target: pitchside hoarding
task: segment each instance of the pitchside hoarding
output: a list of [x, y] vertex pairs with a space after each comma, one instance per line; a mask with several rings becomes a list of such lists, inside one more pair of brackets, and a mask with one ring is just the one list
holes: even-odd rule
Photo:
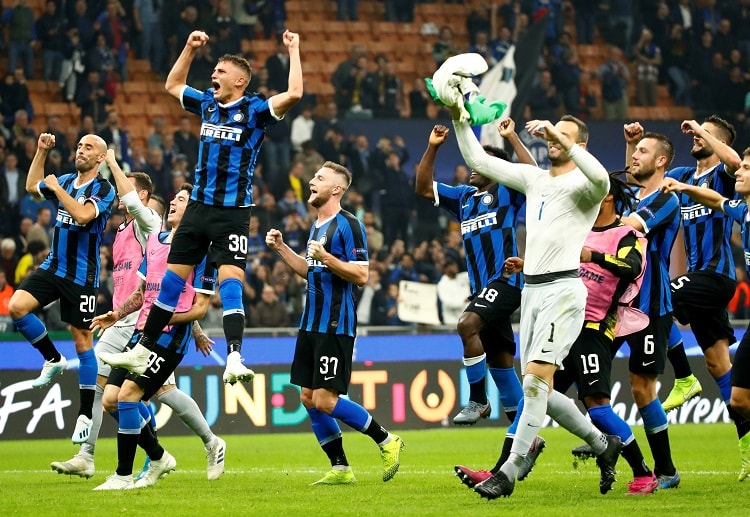
[[[453, 425], [450, 420], [468, 400], [468, 387], [462, 369], [460, 340], [454, 334], [434, 335], [364, 336], [357, 340], [357, 359], [354, 364], [349, 396], [367, 408], [379, 422], [389, 429], [418, 429]], [[299, 402], [299, 389], [289, 383], [289, 364], [293, 353], [294, 337], [248, 338], [243, 353], [256, 375], [252, 383], [229, 386], [222, 383], [223, 353], [204, 358], [192, 351], [176, 373], [177, 385], [195, 399], [215, 432], [221, 434], [309, 431], [307, 413]], [[76, 359], [69, 362], [74, 366], [41, 391], [31, 388], [31, 381], [37, 374], [42, 361], [38, 353], [27, 343], [7, 342], [2, 344], [5, 350], [0, 365], [0, 435], [1, 439], [68, 438], [74, 427], [78, 406]], [[690, 362], [704, 389], [703, 394], [669, 415], [670, 423], [711, 423], [729, 420], [715, 384], [708, 375], [701, 355], [691, 355]], [[612, 406], [630, 425], [642, 425], [630, 392], [626, 357], [617, 357], [613, 366]], [[160, 433], [167, 435], [191, 434], [189, 430], [167, 406], [154, 404]], [[493, 408], [491, 417], [478, 425], [503, 426], [508, 425], [495, 384], [488, 378], [489, 397]], [[670, 367], [659, 385], [659, 397], [663, 399], [672, 385], [673, 377]], [[105, 416], [101, 436], [116, 436], [116, 424]], [[75, 358], [71, 342], [60, 342], [59, 347], [68, 358]], [[692, 354], [698, 352], [689, 332], [685, 332], [687, 347]], [[225, 345], [220, 341], [214, 349], [223, 351]]]

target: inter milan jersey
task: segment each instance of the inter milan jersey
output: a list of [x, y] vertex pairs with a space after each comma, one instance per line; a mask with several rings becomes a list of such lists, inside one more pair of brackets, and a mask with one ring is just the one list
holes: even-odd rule
[[[356, 313], [353, 292], [354, 284], [334, 274], [323, 264], [307, 255], [306, 259], [308, 264], [306, 302], [299, 329], [314, 332], [356, 336]], [[316, 224], [311, 228], [309, 239], [319, 242], [323, 245], [326, 251], [342, 261], [366, 265], [369, 261], [365, 230], [361, 222], [354, 215], [342, 209], [338, 214], [320, 225]]]
[[733, 220], [737, 221], [741, 227], [741, 236], [746, 270], [750, 273], [750, 215], [748, 212], [748, 206], [745, 200], [729, 200], [724, 202], [722, 208], [727, 215]]
[[[109, 182], [99, 175], [83, 185], [76, 185], [78, 175], [74, 173], [61, 176], [57, 179], [60, 185], [73, 199], [82, 204], [91, 203], [96, 207], [96, 217], [85, 225], [78, 224], [59, 201], [50, 254], [39, 267], [59, 277], [73, 282], [77, 285], [99, 287], [100, 254], [99, 249], [102, 235], [109, 219], [116, 191]], [[42, 181], [39, 185], [40, 192], [46, 199], [58, 200]]]
[[[734, 262], [730, 247], [730, 239], [732, 231], [732, 220], [719, 211], [712, 210], [691, 199], [688, 195], [681, 193], [680, 198], [685, 248], [687, 256], [687, 266], [689, 271], [709, 271], [735, 279]], [[734, 179], [726, 171], [724, 163], [720, 164], [697, 177], [695, 167], [678, 167], [668, 172], [666, 175], [689, 185], [712, 189], [728, 199], [735, 198]]]
[[[168, 239], [170, 232], [163, 232], [159, 234], [152, 234], [149, 238], [145, 255], [141, 263], [137, 274], [145, 283], [143, 304], [136, 327], [139, 331], [144, 327], [145, 323], [161, 289], [161, 282], [167, 270], [167, 260], [170, 246]], [[204, 256], [201, 262], [195, 266], [187, 279], [185, 287], [180, 295], [175, 311], [177, 313], [187, 312], [193, 305], [195, 293], [200, 293], [210, 295], [214, 293], [216, 281], [216, 269], [208, 260], [208, 256]], [[185, 354], [192, 335], [192, 322], [178, 325], [167, 325], [157, 339], [157, 345], [167, 348], [179, 354]]]
[[252, 205], [252, 177], [266, 126], [276, 120], [272, 113], [269, 102], [258, 96], [245, 96], [230, 104], [224, 105], [216, 101], [213, 96], [213, 87], [203, 92], [187, 86], [183, 90], [181, 102], [185, 110], [200, 115], [202, 119], [198, 160], [195, 172], [194, 188], [191, 198], [207, 205], [225, 207], [246, 207]]
[[[518, 213], [525, 201], [525, 196], [517, 191], [495, 184], [485, 192], [481, 192], [474, 186], [451, 186], [441, 183], [433, 182], [435, 205], [443, 208], [460, 222], [463, 243], [466, 253], [466, 263], [470, 281], [472, 294], [475, 294], [492, 282], [502, 278], [503, 265], [506, 258], [519, 255], [516, 240], [516, 225]], [[510, 286], [522, 288], [522, 275], [516, 273], [506, 280]]]
[[672, 312], [669, 270], [670, 253], [680, 224], [680, 206], [677, 196], [673, 193], [663, 193], [657, 190], [639, 201], [635, 211], [631, 214], [640, 220], [643, 225], [648, 244], [647, 253], [647, 264], [640, 291], [634, 305], [651, 317], [658, 317]]

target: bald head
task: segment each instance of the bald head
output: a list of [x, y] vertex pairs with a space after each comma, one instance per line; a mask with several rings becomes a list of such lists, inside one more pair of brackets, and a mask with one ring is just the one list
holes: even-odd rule
[[76, 152], [76, 168], [80, 174], [87, 174], [93, 172], [97, 173], [99, 165], [105, 160], [107, 149], [107, 144], [100, 136], [93, 134], [87, 134], [81, 138], [78, 144]]

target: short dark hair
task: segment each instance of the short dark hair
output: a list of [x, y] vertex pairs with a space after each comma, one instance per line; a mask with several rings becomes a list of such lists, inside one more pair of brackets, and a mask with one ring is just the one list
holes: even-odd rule
[[153, 183], [149, 175], [144, 172], [135, 171], [125, 174], [129, 178], [135, 178], [135, 185], [138, 190], [146, 190], [148, 194], [149, 199], [153, 193], [154, 189]]
[[664, 135], [659, 133], [651, 132], [646, 132], [642, 137], [642, 139], [650, 138], [658, 141], [659, 151], [667, 158], [667, 162], [664, 167], [667, 168], [671, 165], [675, 154], [673, 145], [670, 139]]
[[325, 161], [321, 167], [326, 168], [333, 170], [336, 174], [342, 175], [346, 177], [346, 188], [348, 189], [351, 184], [352, 180], [352, 175], [350, 171], [344, 166], [335, 162], [331, 161]]
[[192, 194], [193, 188], [194, 188], [192, 184], [185, 182], [187, 183], [183, 183], [180, 188], [180, 191], [185, 191], [189, 194]]
[[736, 137], [736, 130], [732, 124], [720, 117], [716, 115], [711, 115], [704, 120], [704, 123], [711, 123], [719, 127], [721, 133], [723, 138], [726, 142], [727, 145], [732, 145]]
[[560, 118], [560, 122], [561, 121], [573, 122], [578, 128], [578, 137], [575, 143], [587, 143], [589, 136], [589, 132], [588, 127], [585, 122], [578, 118], [571, 115], [564, 115]]
[[248, 84], [252, 76], [252, 68], [248, 60], [240, 55], [234, 54], [225, 54], [219, 58], [217, 62], [228, 62], [232, 63], [240, 68], [247, 76]]
[[490, 145], [484, 145], [483, 148], [487, 154], [501, 159], [506, 161], [510, 161], [510, 157], [507, 152], [503, 149]]

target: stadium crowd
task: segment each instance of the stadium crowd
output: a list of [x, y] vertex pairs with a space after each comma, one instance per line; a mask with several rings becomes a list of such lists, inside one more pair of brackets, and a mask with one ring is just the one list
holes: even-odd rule
[[[278, 38], [286, 24], [284, 1], [167, 2], [160, 0], [46, 1], [41, 15], [36, 17], [28, 0], [17, 0], [2, 13], [8, 69], [0, 89], [0, 226], [2, 267], [0, 271], [0, 315], [7, 315], [7, 303], [16, 285], [45, 258], [55, 217], [54, 204], [36, 202], [25, 194], [25, 178], [36, 148], [37, 134], [31, 124], [35, 116], [27, 79], [40, 79], [59, 85], [58, 101], [74, 102], [82, 112], [79, 125], [64, 127], [58, 115], [47, 116], [47, 132], [55, 134], [57, 143], [46, 164], [46, 173], [74, 172], [75, 147], [82, 134], [97, 133], [111, 145], [125, 170], [144, 171], [153, 178], [157, 193], [167, 204], [191, 176], [198, 154], [198, 136], [188, 115], [175, 127], [157, 117], [145, 146], [131, 140], [113, 104], [120, 84], [128, 81], [128, 56], [149, 60], [156, 77], [163, 77], [188, 33], [200, 27], [212, 36], [191, 67], [189, 81], [198, 87], [207, 87], [216, 56], [237, 52], [250, 60], [255, 70], [249, 89], [270, 96], [285, 89], [289, 63], [283, 44], [262, 63], [254, 58], [253, 40]], [[465, 260], [459, 227], [414, 193], [413, 174], [402, 165], [410, 159], [403, 136], [383, 137], [372, 143], [364, 134], [346, 133], [339, 122], [344, 119], [426, 117], [431, 101], [420, 79], [408, 93], [389, 58], [357, 44], [331, 77], [336, 99], [320, 102], [308, 95], [284, 120], [268, 129], [253, 180], [257, 206], [251, 219], [244, 296], [247, 326], [288, 326], [300, 319], [305, 285], [267, 249], [263, 237], [270, 227], [281, 228], [291, 248], [302, 251], [312, 215], [307, 204], [309, 179], [325, 159], [345, 164], [352, 171], [355, 182], [342, 203], [365, 224], [371, 253], [369, 282], [360, 292], [359, 322], [371, 325], [403, 325], [396, 313], [399, 279], [464, 286]], [[468, 30], [469, 47], [455, 42], [451, 26], [437, 27], [432, 53], [436, 67], [452, 54], [468, 51], [481, 53], [491, 65], [499, 62], [530, 23], [549, 11], [546, 43], [525, 115], [529, 118], [554, 120], [566, 112], [585, 120], [598, 117], [625, 122], [628, 104], [655, 105], [657, 85], [667, 85], [675, 104], [692, 107], [696, 117], [714, 112], [734, 124], [738, 131], [737, 149], [746, 146], [750, 44], [750, 0], [733, 2], [572, 0], [551, 2], [513, 0], [474, 5], [466, 19], [455, 22]], [[111, 308], [111, 243], [123, 214], [112, 214], [102, 245], [102, 287], [98, 299], [100, 313]], [[595, 72], [582, 69], [578, 46], [600, 43], [603, 37], [610, 48], [607, 58]], [[385, 20], [413, 22], [416, 2], [385, 1]], [[739, 283], [732, 311], [738, 318], [748, 315], [750, 285], [742, 268], [738, 266]], [[357, 0], [337, 3], [339, 20], [357, 20]], [[449, 164], [456, 169], [452, 184], [466, 184], [469, 172], [463, 164]], [[206, 319], [219, 324], [222, 308], [217, 295]], [[45, 310], [50, 329], [58, 326], [54, 307]], [[41, 57], [42, 68], [34, 68], [34, 57]]]

